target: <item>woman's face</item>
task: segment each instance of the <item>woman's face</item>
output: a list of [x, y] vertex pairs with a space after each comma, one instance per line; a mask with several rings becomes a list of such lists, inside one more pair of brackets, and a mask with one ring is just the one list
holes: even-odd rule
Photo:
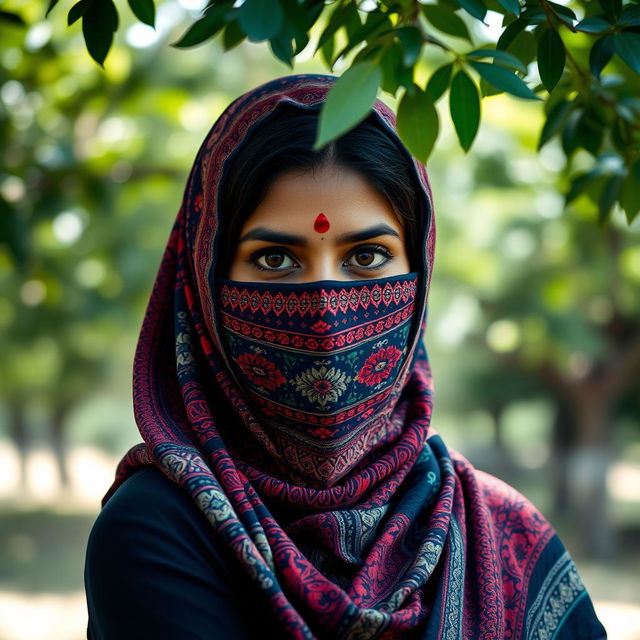
[[272, 183], [264, 198], [243, 226], [234, 258], [227, 278], [244, 282], [261, 281], [307, 282], [323, 280], [352, 280], [387, 277], [409, 273], [409, 264], [403, 229], [388, 200], [360, 174], [347, 168], [328, 166], [313, 172], [290, 172], [283, 174]]

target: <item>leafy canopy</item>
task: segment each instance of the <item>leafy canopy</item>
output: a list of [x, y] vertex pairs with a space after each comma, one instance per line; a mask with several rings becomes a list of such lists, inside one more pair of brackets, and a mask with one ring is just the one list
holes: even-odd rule
[[[410, 0], [332, 0], [211, 0], [200, 16], [172, 46], [179, 49], [196, 46], [219, 36], [226, 52], [247, 38], [251, 42], [267, 42], [274, 56], [293, 68], [296, 57], [313, 41], [314, 52], [332, 72], [337, 64], [349, 65], [334, 86], [322, 111], [315, 147], [319, 148], [365, 118], [380, 89], [398, 99], [398, 129], [403, 142], [418, 159], [425, 163], [434, 149], [440, 126], [436, 103], [448, 93], [449, 111], [461, 148], [467, 153], [474, 141], [481, 121], [483, 98], [504, 92], [523, 100], [540, 101], [546, 118], [539, 135], [538, 150], [554, 138], [559, 140], [569, 166], [579, 148], [592, 156], [592, 165], [573, 173], [565, 195], [565, 207], [583, 192], [597, 205], [599, 223], [606, 223], [616, 202], [620, 204], [630, 224], [640, 210], [640, 5], [637, 0], [580, 0], [563, 4], [547, 0], [439, 0], [427, 3]], [[69, 26], [80, 20], [88, 52], [99, 65], [103, 65], [119, 26], [118, 11], [113, 0], [78, 0], [67, 13]], [[496, 42], [474, 44], [473, 26], [486, 22], [489, 10], [502, 15], [502, 31]], [[440, 49], [446, 59], [421, 86], [414, 78], [424, 52], [428, 47]], [[155, 26], [155, 0], [127, 0], [131, 10], [141, 22]], [[19, 25], [22, 20], [18, 14], [3, 11], [0, 17]], [[49, 0], [46, 16], [59, 2]]]

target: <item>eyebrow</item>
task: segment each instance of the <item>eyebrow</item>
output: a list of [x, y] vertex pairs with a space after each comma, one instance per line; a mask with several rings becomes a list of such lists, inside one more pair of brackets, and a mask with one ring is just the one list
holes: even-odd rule
[[[302, 236], [274, 230], [264, 227], [256, 227], [245, 234], [239, 239], [239, 243], [250, 240], [258, 240], [280, 244], [305, 247], [308, 243], [306, 237]], [[342, 234], [336, 238], [337, 244], [347, 244], [367, 240], [375, 237], [387, 235], [400, 238], [399, 233], [391, 227], [383, 223], [369, 228]]]

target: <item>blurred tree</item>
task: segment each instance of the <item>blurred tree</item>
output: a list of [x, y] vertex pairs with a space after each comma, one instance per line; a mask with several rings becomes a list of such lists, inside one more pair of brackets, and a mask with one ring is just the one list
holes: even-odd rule
[[[70, 413], [105, 381], [116, 365], [114, 345], [137, 330], [159, 262], [159, 254], [179, 205], [188, 167], [205, 132], [244, 78], [234, 75], [219, 78], [206, 66], [203, 54], [189, 66], [177, 60], [155, 69], [167, 44], [164, 38], [132, 60], [125, 48], [113, 50], [111, 67], [106, 73], [78, 54], [78, 42], [53, 43], [46, 22], [28, 28], [4, 28], [0, 46], [0, 208], [4, 245], [0, 253], [0, 347], [1, 357], [0, 396], [9, 407], [9, 434], [24, 457], [32, 438], [48, 439], [57, 460], [61, 482], [66, 483], [69, 476], [65, 461], [65, 431]], [[40, 426], [34, 416], [34, 409], [42, 406], [47, 423]]]
[[[614, 553], [614, 534], [607, 501], [606, 478], [612, 454], [614, 428], [623, 397], [637, 387], [640, 375], [640, 246], [637, 225], [630, 229], [618, 218], [604, 230], [589, 224], [583, 195], [569, 213], [560, 216], [560, 203], [544, 194], [544, 180], [533, 180], [526, 186], [509, 177], [509, 172], [496, 170], [494, 177], [479, 186], [491, 208], [454, 225], [444, 222], [447, 246], [439, 258], [441, 286], [471, 296], [476, 303], [473, 323], [466, 336], [464, 365], [459, 372], [462, 381], [456, 389], [456, 406], [481, 408], [491, 413], [498, 425], [500, 413], [514, 400], [544, 395], [556, 407], [552, 443], [555, 506], [579, 524], [586, 554], [603, 557]], [[533, 216], [530, 211], [537, 199], [544, 215]], [[512, 144], [508, 156], [517, 162]], [[485, 351], [485, 358], [477, 354], [478, 349]], [[495, 149], [484, 155], [496, 156]]]

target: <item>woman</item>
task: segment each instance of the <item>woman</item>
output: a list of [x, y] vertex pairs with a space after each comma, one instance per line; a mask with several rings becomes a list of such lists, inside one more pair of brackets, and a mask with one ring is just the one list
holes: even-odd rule
[[196, 157], [151, 296], [136, 351], [133, 386], [135, 415], [143, 440], [122, 459], [89, 538], [85, 570], [91, 640], [131, 638], [427, 638], [606, 638], [574, 564], [548, 522], [523, 496], [448, 449], [431, 426], [432, 378], [422, 340], [426, 325], [427, 294], [433, 266], [435, 230], [431, 192], [425, 168], [409, 154], [396, 136], [394, 114], [379, 100], [359, 127], [317, 152], [312, 151], [318, 111], [336, 77], [324, 75], [292, 75], [269, 82], [237, 98], [216, 121]]

